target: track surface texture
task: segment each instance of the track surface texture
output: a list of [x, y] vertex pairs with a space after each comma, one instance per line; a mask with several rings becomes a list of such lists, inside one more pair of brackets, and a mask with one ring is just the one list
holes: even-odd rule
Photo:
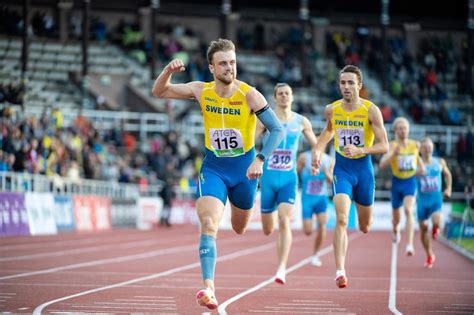
[[433, 247], [436, 254], [436, 261], [432, 269], [424, 268], [425, 257], [417, 233], [415, 245], [416, 253], [413, 257], [405, 257], [403, 238], [399, 246], [391, 244], [391, 235], [387, 232], [371, 232], [366, 235], [356, 232], [349, 232], [349, 247], [346, 259], [347, 287], [341, 290], [334, 285], [335, 266], [332, 248], [332, 231], [321, 248], [322, 267], [315, 267], [309, 264], [313, 237], [306, 237], [301, 231], [293, 231], [293, 244], [287, 268], [287, 283], [283, 285], [274, 282], [273, 278], [277, 268], [276, 235], [266, 236], [260, 231], [249, 231], [244, 235], [238, 235], [230, 231], [220, 231], [218, 238], [218, 260], [216, 268], [216, 295], [220, 304], [218, 309], [212, 311], [197, 305], [195, 301], [196, 292], [203, 288], [198, 256], [199, 228], [190, 225], [176, 226], [169, 228], [156, 228], [149, 231], [121, 230], [99, 233], [62, 234], [53, 236], [0, 238], [0, 312], [32, 314], [88, 313], [118, 314], [324, 314], [474, 314], [474, 263], [438, 242], [434, 242]]

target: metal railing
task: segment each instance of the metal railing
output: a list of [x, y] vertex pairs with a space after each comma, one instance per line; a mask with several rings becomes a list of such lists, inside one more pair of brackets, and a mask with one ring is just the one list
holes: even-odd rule
[[[99, 130], [109, 130], [113, 128], [118, 128], [133, 132], [137, 132], [142, 142], [157, 133], [165, 133], [172, 129], [168, 115], [163, 113], [149, 113], [105, 111], [93, 110], [69, 110], [62, 112], [63, 116], [63, 125], [66, 127], [71, 126], [79, 113], [88, 120], [93, 123], [94, 127]], [[446, 147], [446, 155], [452, 156], [456, 141], [461, 134], [466, 133], [468, 127], [464, 126], [424, 125], [418, 125], [412, 124], [410, 127], [410, 134], [411, 138], [419, 140], [426, 136], [430, 136], [434, 142], [441, 141]], [[198, 113], [190, 113], [179, 123], [175, 123], [174, 126], [186, 139], [191, 139], [204, 133], [204, 128], [202, 115]], [[325, 120], [318, 116], [309, 117], [313, 127], [317, 133], [325, 127]], [[39, 118], [45, 109], [37, 107], [26, 107], [25, 113], [27, 116], [34, 115]], [[393, 139], [393, 131], [392, 124], [384, 124], [389, 135], [389, 139]], [[15, 106], [14, 111], [21, 111], [20, 106]]]
[[162, 188], [161, 184], [157, 185], [149, 185], [143, 186], [136, 184], [114, 182], [95, 180], [84, 179], [74, 180], [62, 177], [58, 175], [52, 176], [47, 176], [27, 173], [5, 172], [0, 172], [0, 191], [21, 192], [49, 192], [60, 195], [88, 195], [105, 196], [113, 198], [128, 199], [134, 199], [143, 196], [157, 196]]

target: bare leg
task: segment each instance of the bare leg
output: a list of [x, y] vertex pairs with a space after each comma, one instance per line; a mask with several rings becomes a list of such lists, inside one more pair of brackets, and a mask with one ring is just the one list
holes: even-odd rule
[[364, 206], [356, 203], [357, 212], [358, 216], [359, 229], [364, 233], [368, 233], [370, 229], [372, 222], [372, 205], [368, 206]]
[[288, 203], [281, 203], [278, 208], [279, 229], [277, 246], [278, 254], [279, 266], [284, 266], [286, 267], [289, 254], [291, 249], [292, 239], [292, 232], [290, 227], [290, 223], [292, 215], [293, 205]]
[[351, 201], [348, 195], [340, 193], [333, 197], [336, 214], [336, 225], [335, 229], [333, 242], [334, 248], [334, 252], [337, 270], [345, 270], [345, 258], [347, 251], [347, 231], [348, 219]]
[[425, 251], [427, 256], [431, 256], [433, 253], [431, 247], [431, 242], [428, 231], [428, 226], [426, 222], [427, 221], [420, 221], [419, 224], [420, 230], [420, 234], [421, 242]]
[[253, 208], [251, 209], [247, 209], [245, 210], [237, 207], [231, 203], [231, 221], [233, 230], [238, 234], [244, 234], [246, 230], [247, 225], [253, 213]]
[[318, 227], [314, 244], [314, 255], [316, 255], [320, 248], [322, 243], [324, 240], [326, 236], [326, 220], [327, 222], [326, 214], [327, 213], [323, 212], [317, 215], [318, 224]]
[[438, 211], [432, 214], [432, 228], [435, 229], [440, 227], [442, 220], [442, 215], [441, 211]]
[[415, 197], [413, 196], [406, 196], [403, 201], [406, 218], [407, 241], [407, 244], [413, 246], [414, 232], [414, 219], [413, 212], [415, 201]]
[[[207, 235], [216, 238], [218, 230], [219, 223], [222, 218], [223, 213], [224, 209], [224, 204], [218, 199], [214, 197], [209, 196], [205, 196], [197, 199], [197, 213], [200, 221], [201, 235]], [[213, 290], [215, 289], [214, 284], [214, 278], [212, 274], [212, 279], [203, 279], [204, 286]], [[202, 263], [200, 268], [203, 268]]]
[[265, 235], [269, 235], [274, 232], [275, 223], [277, 219], [278, 213], [277, 211], [274, 211], [270, 213], [262, 213], [261, 216], [262, 225], [262, 229]]
[[397, 209], [392, 209], [392, 220], [393, 232], [394, 234], [398, 232], [399, 225], [400, 219], [400, 208], [395, 208]]

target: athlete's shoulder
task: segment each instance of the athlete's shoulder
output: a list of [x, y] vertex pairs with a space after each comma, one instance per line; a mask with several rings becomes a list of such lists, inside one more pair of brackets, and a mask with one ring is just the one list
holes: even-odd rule
[[329, 109], [332, 109], [341, 108], [342, 103], [342, 99], [341, 99], [334, 101], [331, 103], [327, 105], [328, 110]]
[[298, 122], [302, 122], [305, 117], [302, 115], [294, 111], [292, 111], [294, 121]]
[[250, 85], [245, 82], [238, 80], [236, 80], [235, 83], [238, 87], [238, 89], [241, 93], [246, 94], [250, 91], [252, 90], [256, 91], [253, 86]]
[[373, 106], [377, 107], [377, 105], [371, 101], [367, 99], [360, 98], [361, 102], [365, 107], [369, 108]]
[[201, 82], [202, 86], [202, 90], [205, 91], [203, 90], [213, 89], [215, 86], [215, 81], [210, 81], [212, 82]]
[[419, 144], [419, 143], [418, 141], [413, 139], [409, 139], [409, 144], [410, 146], [418, 148]]

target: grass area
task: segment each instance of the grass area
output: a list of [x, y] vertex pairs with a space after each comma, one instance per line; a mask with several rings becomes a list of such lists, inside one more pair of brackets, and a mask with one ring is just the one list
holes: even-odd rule
[[459, 245], [465, 249], [471, 252], [472, 253], [474, 253], [474, 239], [461, 239], [460, 243], [458, 243], [457, 239], [452, 241], [454, 243], [458, 245]]

